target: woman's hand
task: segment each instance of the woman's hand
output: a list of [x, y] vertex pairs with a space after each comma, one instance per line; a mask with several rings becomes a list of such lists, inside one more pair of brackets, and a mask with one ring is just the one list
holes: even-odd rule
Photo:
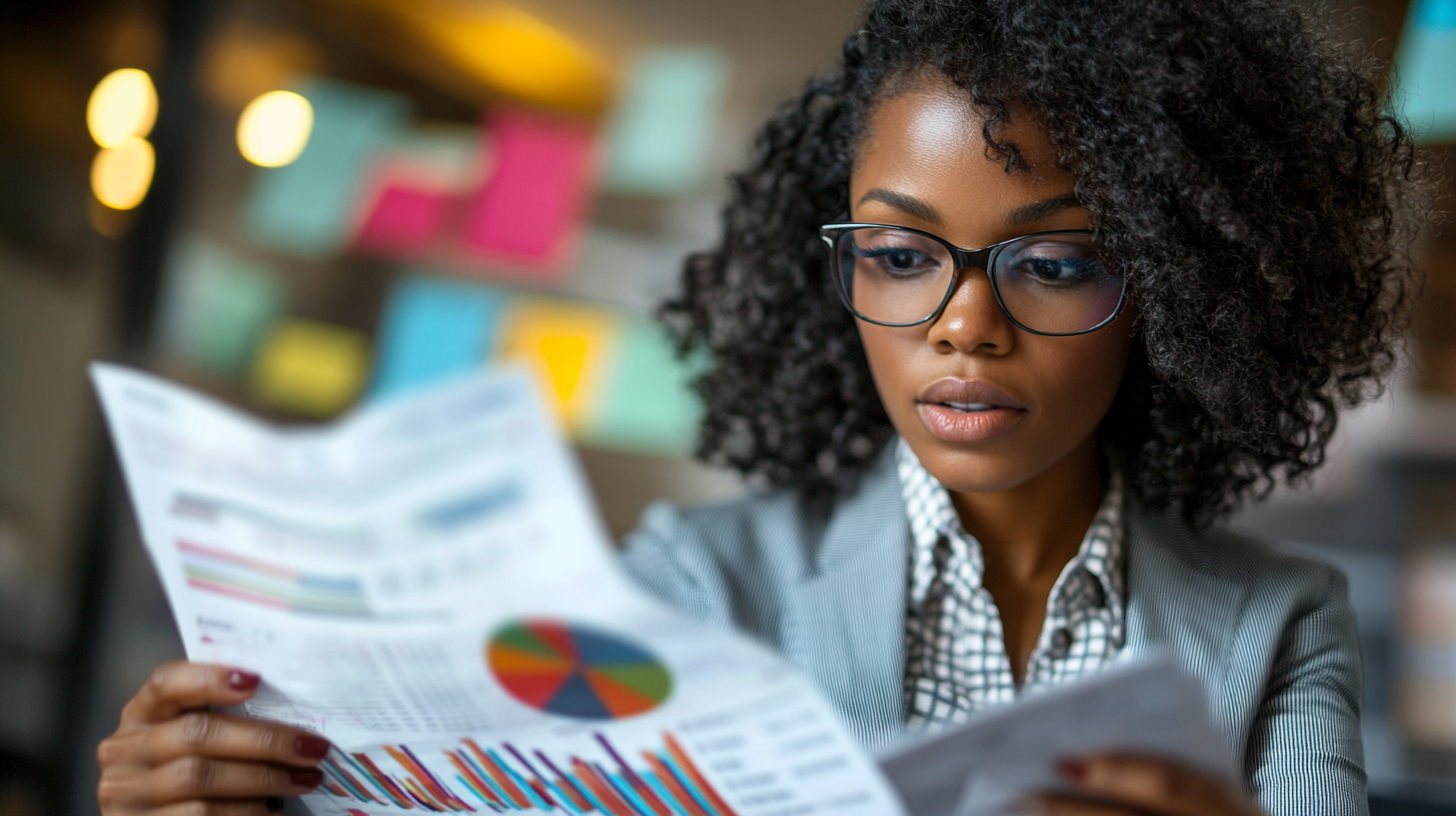
[[314, 767], [330, 748], [324, 738], [287, 725], [211, 712], [209, 706], [235, 706], [254, 696], [260, 676], [228, 667], [174, 661], [157, 667], [145, 685], [124, 708], [118, 730], [100, 744], [97, 754], [102, 774], [97, 793], [104, 816], [235, 816], [259, 816], [282, 809], [282, 797], [304, 794], [319, 785], [323, 773]]
[[1078, 789], [1078, 795], [1039, 795], [1023, 800], [1023, 812], [1062, 816], [1263, 816], [1263, 811], [1240, 791], [1219, 780], [1189, 769], [1158, 760], [1112, 755], [1098, 755], [1063, 762], [1059, 769], [1064, 777]]

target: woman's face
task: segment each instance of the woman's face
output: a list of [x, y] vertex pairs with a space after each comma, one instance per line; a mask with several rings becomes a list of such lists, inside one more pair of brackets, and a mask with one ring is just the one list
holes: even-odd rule
[[[896, 329], [859, 321], [859, 329], [881, 399], [894, 425], [927, 469], [949, 489], [959, 492], [1002, 491], [1028, 483], [1077, 451], [1085, 455], [1095, 451], [1094, 431], [1115, 399], [1131, 343], [1131, 308], [1109, 325], [1088, 334], [1058, 337], [1030, 334], [1014, 326], [999, 309], [985, 272], [967, 269], [943, 312], [932, 322]], [[883, 101], [871, 119], [868, 137], [859, 148], [851, 185], [852, 220], [911, 227], [930, 232], [959, 247], [978, 248], [1040, 231], [1091, 228], [1089, 212], [1074, 202], [1074, 177], [1055, 166], [1053, 150], [1043, 130], [1023, 118], [1005, 127], [999, 138], [1017, 143], [1028, 166], [1008, 175], [1003, 159], [987, 156], [981, 120], [954, 85], [937, 81]]]

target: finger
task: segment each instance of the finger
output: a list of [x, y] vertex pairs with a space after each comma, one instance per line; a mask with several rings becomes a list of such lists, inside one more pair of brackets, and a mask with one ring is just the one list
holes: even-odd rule
[[141, 795], [134, 798], [160, 805], [198, 799], [260, 799], [301, 795], [314, 789], [322, 782], [323, 773], [316, 769], [292, 769], [264, 763], [221, 760], [192, 756], [173, 761], [154, 769], [136, 782]]
[[272, 801], [253, 799], [251, 800], [194, 800], [172, 804], [150, 812], [155, 816], [273, 816], [282, 810], [283, 804], [281, 798]]
[[1233, 816], [1256, 813], [1241, 794], [1222, 781], [1198, 771], [1160, 760], [1135, 757], [1102, 755], [1064, 763], [1060, 767], [1064, 775], [1078, 785], [1080, 790], [1092, 796], [1116, 801], [1169, 816]]
[[203, 708], [212, 705], [237, 705], [252, 697], [261, 680], [259, 675], [239, 669], [216, 665], [191, 663], [186, 661], [171, 661], [157, 667], [139, 692], [123, 709], [121, 723], [123, 727], [171, 720], [186, 710]]
[[1018, 801], [1012, 811], [1020, 816], [1098, 816], [1137, 816], [1137, 811], [1118, 805], [1079, 798], [1048, 794], [1029, 797]]
[[170, 721], [145, 730], [123, 735], [122, 739], [130, 738], [138, 743], [134, 749], [134, 760], [148, 766], [155, 766], [187, 756], [199, 756], [217, 759], [252, 761], [297, 767], [311, 767], [329, 752], [330, 743], [324, 738], [301, 729], [280, 723], [206, 711], [190, 711]]

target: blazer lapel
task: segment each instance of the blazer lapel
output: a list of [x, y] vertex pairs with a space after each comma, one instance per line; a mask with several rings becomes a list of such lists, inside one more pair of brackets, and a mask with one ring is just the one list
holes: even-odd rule
[[910, 534], [891, 449], [887, 453], [865, 477], [858, 490], [839, 503], [829, 521], [795, 598], [792, 629], [785, 645], [787, 654], [810, 675], [845, 717], [846, 723], [866, 745], [891, 740], [901, 729], [906, 572]]
[[[1122, 658], [1170, 654], [1203, 683], [1211, 705], [1210, 712], [1227, 735], [1237, 735], [1238, 712], [1220, 702], [1229, 699], [1227, 688], [1231, 651], [1248, 588], [1219, 574], [1211, 558], [1200, 547], [1188, 527], [1169, 514], [1154, 514], [1134, 507], [1129, 526], [1126, 640]], [[1242, 745], [1233, 745], [1236, 757], [1242, 754]]]

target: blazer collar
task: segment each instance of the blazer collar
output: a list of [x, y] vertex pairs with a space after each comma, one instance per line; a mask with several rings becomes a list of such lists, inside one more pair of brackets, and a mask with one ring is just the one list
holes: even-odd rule
[[[1121, 656], [1129, 659], [1169, 654], [1203, 683], [1211, 703], [1224, 699], [1229, 681], [1233, 645], [1249, 587], [1231, 578], [1220, 562], [1221, 553], [1205, 543], [1173, 512], [1154, 513], [1130, 503], [1129, 509], [1127, 641]], [[1212, 712], [1227, 734], [1237, 733], [1220, 705], [1214, 704]], [[1243, 746], [1232, 746], [1239, 756]]]

